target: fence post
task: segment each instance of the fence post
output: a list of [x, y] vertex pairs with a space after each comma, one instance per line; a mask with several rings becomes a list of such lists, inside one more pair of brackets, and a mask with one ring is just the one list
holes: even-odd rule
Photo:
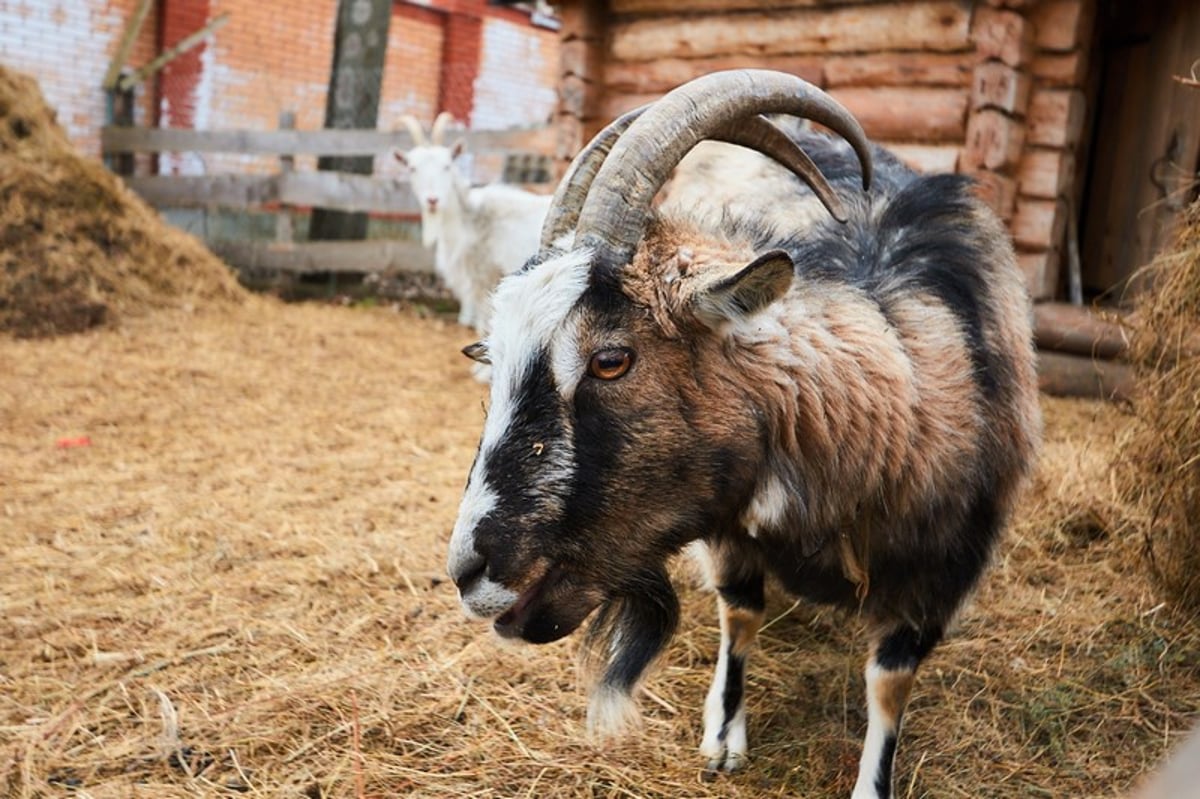
[[[293, 243], [294, 237], [293, 222], [291, 212], [291, 208], [288, 204], [281, 202], [276, 218], [275, 237], [277, 243]], [[280, 130], [295, 130], [296, 113], [290, 110], [284, 110], [279, 113], [278, 126]], [[281, 179], [286, 179], [286, 175], [295, 170], [295, 156], [291, 154], [280, 155], [280, 169]]]

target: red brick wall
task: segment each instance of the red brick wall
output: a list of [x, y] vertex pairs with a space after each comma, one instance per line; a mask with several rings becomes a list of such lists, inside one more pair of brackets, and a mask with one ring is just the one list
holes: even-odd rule
[[[106, 118], [106, 103], [101, 83], [137, 0], [109, 0], [90, 2], [79, 0], [0, 0], [0, 61], [7, 67], [25, 72], [37, 78], [48, 103], [57, 110], [58, 120], [82, 152], [95, 157], [100, 155], [99, 131]], [[146, 64], [155, 54], [158, 21], [153, 7], [130, 54], [129, 64], [134, 67]], [[143, 89], [139, 91], [135, 119], [136, 124], [151, 124], [154, 119], [153, 97]]]
[[[227, 13], [230, 19], [207, 42], [170, 64], [158, 77], [139, 87], [137, 123], [216, 129], [275, 130], [282, 111], [294, 112], [299, 130], [322, 127], [332, 53], [337, 0], [156, 0], [129, 62], [137, 68], [214, 17]], [[411, 112], [428, 125], [440, 110], [450, 110], [460, 121], [478, 127], [533, 125], [545, 120], [542, 106], [555, 91], [556, 73], [541, 66], [558, 62], [555, 32], [532, 27], [525, 14], [476, 0], [395, 0], [378, 125], [386, 129], [397, 128], [400, 115]], [[0, 0], [0, 61], [36, 75], [72, 139], [88, 154], [99, 156], [99, 130], [106, 120], [100, 81], [137, 0]], [[159, 159], [162, 170], [189, 173], [225, 171], [229, 169], [275, 170], [276, 159], [187, 154]], [[299, 168], [309, 168], [309, 159], [300, 158]]]

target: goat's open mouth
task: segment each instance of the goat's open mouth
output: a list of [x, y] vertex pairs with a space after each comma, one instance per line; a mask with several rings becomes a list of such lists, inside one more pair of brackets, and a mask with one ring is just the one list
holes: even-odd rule
[[494, 629], [503, 638], [520, 638], [532, 612], [546, 591], [562, 577], [563, 569], [556, 565], [547, 570], [543, 576], [533, 582], [518, 598], [514, 605], [494, 620]]

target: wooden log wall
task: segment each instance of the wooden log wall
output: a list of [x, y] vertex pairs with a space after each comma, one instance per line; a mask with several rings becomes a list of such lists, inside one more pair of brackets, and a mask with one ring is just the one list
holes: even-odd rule
[[1011, 228], [1034, 299], [1049, 299], [1058, 294], [1070, 216], [1077, 206], [1078, 156], [1086, 112], [1083, 89], [1097, 0], [762, 0], [566, 0], [558, 5], [562, 15], [562, 82], [558, 121], [560, 171], [593, 133], [621, 112], [649, 101], [681, 83], [714, 70], [742, 67], [772, 68], [795, 74], [826, 89], [859, 118], [867, 133], [918, 169], [935, 172], [958, 171], [977, 177], [980, 192]]

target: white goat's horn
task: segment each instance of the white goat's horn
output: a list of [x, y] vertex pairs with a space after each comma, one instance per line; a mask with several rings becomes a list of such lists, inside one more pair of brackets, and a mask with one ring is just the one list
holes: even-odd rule
[[402, 115], [399, 121], [405, 126], [409, 133], [414, 147], [419, 146], [427, 146], [429, 143], [426, 138], [425, 133], [419, 121], [413, 115]]
[[432, 144], [436, 146], [442, 145], [445, 131], [448, 125], [454, 121], [453, 115], [447, 111], [442, 111], [436, 118], [433, 124], [430, 136]]

